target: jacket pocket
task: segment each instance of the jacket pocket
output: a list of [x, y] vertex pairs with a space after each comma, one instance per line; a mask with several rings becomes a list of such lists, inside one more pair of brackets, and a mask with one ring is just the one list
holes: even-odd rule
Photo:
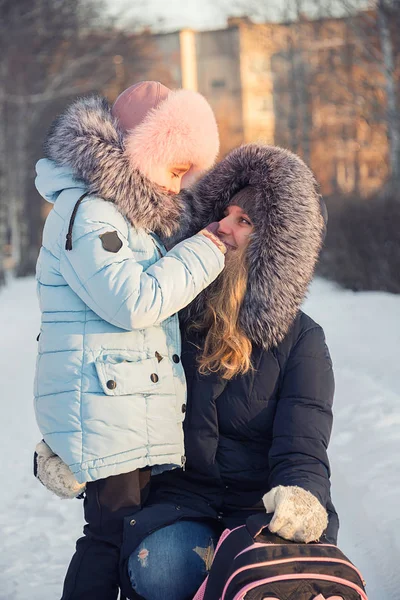
[[109, 396], [115, 396], [140, 394], [163, 393], [164, 382], [162, 377], [160, 376], [157, 358], [140, 358], [137, 353], [127, 352], [112, 352], [108, 351], [99, 356], [95, 361], [95, 366], [101, 387], [104, 393]]

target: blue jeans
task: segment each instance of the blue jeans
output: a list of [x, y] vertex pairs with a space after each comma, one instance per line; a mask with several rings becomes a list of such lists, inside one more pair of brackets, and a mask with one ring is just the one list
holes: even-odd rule
[[133, 590], [147, 600], [191, 600], [207, 574], [210, 567], [216, 545], [221, 531], [217, 524], [213, 525], [207, 522], [190, 520], [183, 520], [158, 530], [148, 536], [129, 557], [128, 566], [128, 571]]

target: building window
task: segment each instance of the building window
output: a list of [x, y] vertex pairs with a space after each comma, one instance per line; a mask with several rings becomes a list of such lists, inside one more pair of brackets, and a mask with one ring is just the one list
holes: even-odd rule
[[215, 89], [218, 88], [224, 88], [226, 85], [226, 81], [222, 79], [216, 79], [211, 81], [211, 87]]
[[370, 178], [378, 178], [382, 176], [382, 165], [378, 163], [371, 163], [367, 164], [367, 176]]
[[263, 112], [268, 112], [272, 110], [273, 109], [273, 105], [272, 96], [268, 97], [265, 97], [260, 99], [259, 110]]
[[342, 191], [349, 192], [353, 190], [355, 182], [355, 172], [354, 165], [347, 160], [341, 160], [337, 165], [337, 182]]

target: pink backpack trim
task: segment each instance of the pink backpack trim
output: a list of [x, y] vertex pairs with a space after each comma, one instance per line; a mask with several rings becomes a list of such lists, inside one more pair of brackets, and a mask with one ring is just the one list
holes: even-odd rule
[[[261, 547], [265, 547], [266, 543], [257, 542], [252, 545], [246, 548], [236, 555], [239, 556], [253, 549], [255, 549]], [[332, 544], [322, 544], [318, 543], [318, 547], [336, 547], [334, 548], [338, 547]], [[288, 544], [277, 544], [275, 543], [272, 545], [277, 546], [284, 546]], [[329, 600], [331, 599], [327, 599], [325, 600]]]
[[[250, 565], [245, 566], [238, 569], [230, 576], [226, 583], [222, 594], [222, 598], [224, 598], [227, 589], [231, 581], [240, 573], [250, 568], [256, 568], [265, 566], [283, 564], [293, 562], [331, 562], [336, 563], [343, 564], [353, 569], [358, 575], [363, 582], [363, 578], [360, 572], [353, 564], [348, 561], [341, 559], [336, 559], [325, 557], [316, 557], [312, 558], [308, 557], [295, 557], [297, 558], [282, 559], [270, 561], [261, 562], [256, 564]], [[238, 556], [244, 552], [242, 552], [236, 556]], [[282, 579], [284, 578], [282, 575]]]
[[[344, 600], [342, 596], [341, 597], [337, 596], [332, 596], [328, 598], [326, 598], [321, 594], [320, 594], [313, 600]], [[263, 600], [267, 600], [269, 599], [265, 599]]]
[[[324, 581], [328, 581], [344, 585], [356, 591], [360, 596], [360, 600], [368, 600], [367, 596], [363, 590], [359, 586], [341, 578], [316, 574], [311, 574], [290, 574], [282, 576], [271, 577], [253, 582], [242, 588], [242, 589], [234, 598], [234, 600], [244, 600], [246, 593], [261, 585], [281, 581], [309, 579]], [[221, 599], [224, 600], [224, 593]]]
[[[344, 579], [333, 576], [328, 576], [317, 574], [297, 574], [291, 575], [289, 574], [284, 576], [278, 576], [256, 581], [249, 584], [245, 587], [235, 596], [234, 600], [243, 600], [247, 592], [260, 585], [280, 581], [311, 578], [323, 581], [329, 581], [342, 584], [356, 591], [360, 596], [360, 600], [368, 600], [366, 593], [358, 586]], [[224, 600], [227, 589], [233, 578], [239, 573], [249, 568], [259, 567], [290, 562], [307, 562], [311, 560], [318, 562], [332, 562], [344, 564], [353, 569], [363, 582], [362, 574], [351, 562], [340, 559], [335, 559], [323, 557], [318, 558], [298, 557], [299, 558], [283, 559], [259, 563], [255, 565], [243, 567], [234, 572], [226, 583], [220, 600]], [[233, 532], [246, 526], [242, 525], [231, 530], [227, 529], [223, 531], [215, 549], [216, 554], [223, 541]], [[208, 578], [207, 576], [192, 600], [203, 600], [205, 594]], [[265, 543], [256, 542], [236, 555], [238, 556], [255, 548], [265, 547]], [[344, 600], [339, 596], [332, 596], [326, 599], [321, 593], [313, 600]], [[337, 547], [332, 544], [319, 544], [319, 546], [330, 547]], [[276, 600], [267, 597], [263, 600]], [[286, 544], [273, 544], [282, 546]]]

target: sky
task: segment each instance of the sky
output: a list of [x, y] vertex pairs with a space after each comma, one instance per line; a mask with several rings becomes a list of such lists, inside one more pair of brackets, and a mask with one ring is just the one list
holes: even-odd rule
[[[215, 29], [225, 26], [228, 15], [241, 14], [251, 14], [253, 7], [261, 8], [266, 20], [279, 19], [287, 3], [296, 4], [295, 0], [104, 0], [109, 7], [109, 13], [119, 18], [121, 24], [127, 25], [130, 19], [137, 22], [135, 15], [143, 22], [156, 30], [175, 30], [187, 27], [195, 29]], [[333, 15], [342, 13], [341, 6], [343, 6], [344, 0], [320, 0], [318, 4], [328, 6]], [[315, 0], [297, 0], [301, 4], [303, 12], [309, 12]], [[372, 0], [345, 0], [347, 5], [365, 6]]]
[[[240, 9], [241, 3], [244, 7], [244, 0], [148, 0], [142, 3], [138, 0], [108, 0], [110, 14], [121, 17], [121, 23], [136, 13], [145, 21], [158, 29], [174, 30], [186, 27], [197, 29], [214, 29], [225, 25], [227, 16], [239, 12], [243, 13], [245, 9]], [[279, 4], [279, 0], [267, 0], [265, 4], [271, 4], [271, 11], [276, 13], [276, 8]], [[140, 8], [131, 8], [136, 5]]]

